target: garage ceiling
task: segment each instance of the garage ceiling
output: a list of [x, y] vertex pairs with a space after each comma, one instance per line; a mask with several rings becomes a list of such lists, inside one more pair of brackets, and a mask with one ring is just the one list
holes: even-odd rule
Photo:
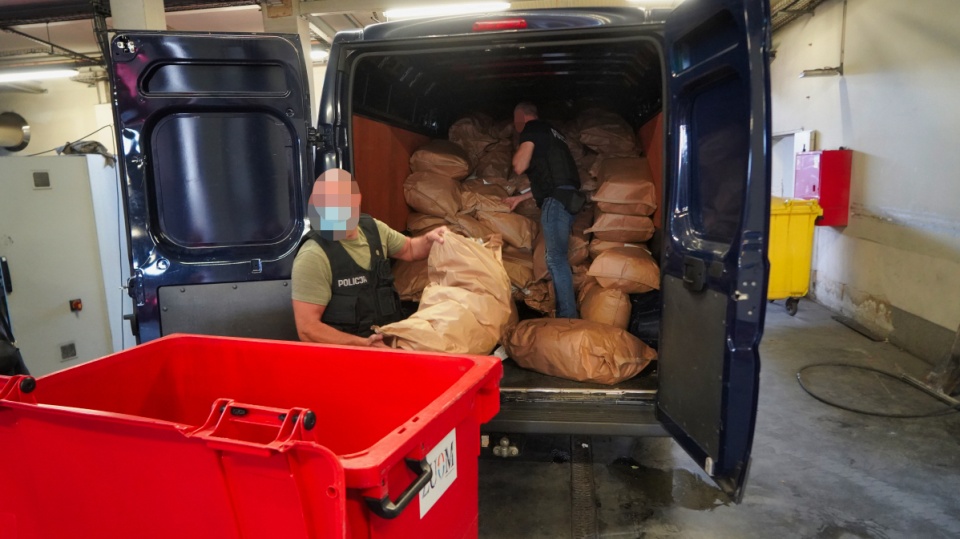
[[[91, 0], [3, 0], [0, 10], [0, 29], [9, 28], [85, 55], [96, 57], [100, 55], [94, 35], [92, 19], [93, 9]], [[254, 0], [165, 0], [167, 29], [183, 31], [213, 31], [258, 32], [264, 30], [259, 3]], [[306, 0], [302, 2], [302, 11], [312, 13], [307, 16], [316, 40], [321, 43], [328, 42], [337, 31], [361, 27], [383, 20], [382, 10], [384, 6], [397, 7], [427, 3], [427, 0]], [[0, 32], [0, 69], [48, 63], [62, 63], [68, 59], [64, 52], [14, 33]], [[808, 14], [824, 0], [771, 0], [774, 31], [796, 18]], [[513, 8], [531, 9], [556, 7], [637, 6], [624, 1], [558, 0], [513, 0]], [[667, 0], [676, 5], [681, 0]], [[268, 0], [268, 2], [280, 2], [284, 0]], [[109, 0], [101, 0], [108, 6]]]

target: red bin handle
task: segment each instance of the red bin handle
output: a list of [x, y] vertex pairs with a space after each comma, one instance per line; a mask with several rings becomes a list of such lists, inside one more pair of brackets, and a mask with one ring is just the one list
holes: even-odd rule
[[415, 473], [419, 474], [416, 480], [404, 491], [396, 502], [392, 502], [389, 498], [389, 494], [385, 494], [381, 499], [366, 497], [364, 499], [369, 509], [378, 516], [385, 519], [393, 519], [400, 515], [403, 511], [432, 478], [433, 472], [431, 465], [425, 460], [419, 461], [412, 459], [405, 459], [407, 466]]

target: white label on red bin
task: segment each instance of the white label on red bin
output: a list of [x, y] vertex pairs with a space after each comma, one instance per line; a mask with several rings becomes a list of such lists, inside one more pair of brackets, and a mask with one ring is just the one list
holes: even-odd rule
[[420, 517], [423, 518], [457, 478], [456, 428], [454, 429], [436, 446], [428, 454], [426, 458], [432, 468], [433, 472], [430, 482], [420, 491]]

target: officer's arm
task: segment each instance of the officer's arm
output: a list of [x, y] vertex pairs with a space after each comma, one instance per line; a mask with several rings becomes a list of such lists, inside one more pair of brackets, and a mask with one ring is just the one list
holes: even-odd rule
[[392, 256], [394, 258], [406, 261], [423, 260], [429, 255], [432, 244], [436, 242], [442, 243], [444, 234], [448, 231], [447, 227], [442, 226], [422, 236], [412, 238], [408, 238], [402, 249]]
[[534, 142], [527, 141], [520, 144], [520, 145], [513, 157], [512, 162], [513, 168], [516, 174], [523, 174], [529, 167], [534, 149]]
[[292, 299], [295, 319], [298, 335], [301, 341], [310, 342], [332, 344], [362, 346], [371, 346], [381, 342], [382, 338], [379, 334], [368, 338], [361, 337], [342, 332], [322, 322], [321, 319], [326, 307], [324, 306]]

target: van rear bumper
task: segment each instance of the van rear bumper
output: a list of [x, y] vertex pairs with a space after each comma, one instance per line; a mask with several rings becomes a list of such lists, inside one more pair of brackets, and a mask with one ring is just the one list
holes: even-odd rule
[[500, 412], [488, 423], [482, 426], [483, 432], [508, 433], [649, 437], [669, 436], [655, 417], [652, 403], [635, 404], [580, 403], [558, 402], [502, 402]]

